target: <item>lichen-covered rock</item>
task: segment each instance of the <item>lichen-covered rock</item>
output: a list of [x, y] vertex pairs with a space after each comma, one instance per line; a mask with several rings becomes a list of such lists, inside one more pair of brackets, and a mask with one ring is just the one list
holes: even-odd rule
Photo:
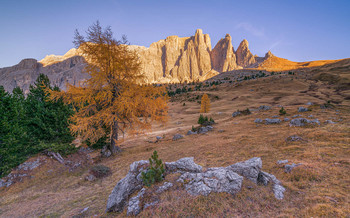
[[193, 135], [198, 133], [195, 131], [189, 130], [186, 135]]
[[263, 106], [259, 106], [258, 110], [269, 110], [272, 108], [270, 106], [262, 105]]
[[241, 115], [241, 112], [239, 111], [234, 112], [232, 113], [232, 117], [235, 117]]
[[257, 123], [262, 123], [264, 121], [262, 119], [258, 118], [257, 119], [256, 118], [254, 122]]
[[297, 135], [293, 135], [286, 138], [287, 143], [288, 142], [299, 141], [303, 141], [303, 138]]
[[175, 141], [179, 139], [183, 138], [183, 135], [179, 134], [176, 134], [174, 135], [172, 140]]
[[292, 170], [294, 168], [300, 165], [303, 165], [301, 164], [297, 164], [293, 163], [290, 165], [286, 164], [285, 167], [285, 171], [286, 173], [290, 173]]
[[161, 186], [157, 188], [159, 189], [156, 190], [156, 193], [161, 193], [167, 190], [173, 186], [173, 184], [169, 182], [163, 182], [165, 183]]
[[298, 110], [298, 112], [307, 112], [308, 110], [308, 108], [303, 107], [299, 107]]
[[243, 176], [256, 183], [257, 183], [258, 176], [260, 171], [261, 171], [262, 166], [262, 162], [260, 157], [255, 157], [243, 162], [239, 162], [230, 166], [226, 167], [227, 168], [232, 171], [238, 173], [238, 174]]
[[194, 162], [194, 158], [192, 157], [184, 157], [186, 158], [182, 158], [174, 162], [165, 162], [166, 172], [174, 172], [178, 171], [183, 172], [201, 172], [202, 170], [202, 166], [199, 165]]
[[212, 192], [225, 192], [233, 194], [239, 192], [242, 185], [243, 177], [239, 175], [231, 170], [227, 168], [220, 167], [218, 168], [209, 168], [206, 172], [198, 173], [191, 173], [187, 172], [180, 176], [180, 177], [177, 181], [184, 184], [185, 188], [190, 194], [195, 195], [202, 195], [206, 196]]
[[284, 164], [288, 163], [288, 160], [279, 160], [278, 159], [277, 164]]
[[130, 167], [128, 174], [122, 179], [120, 180], [114, 188], [112, 192], [109, 196], [107, 203], [106, 211], [109, 212], [115, 211], [118, 212], [122, 211], [124, 207], [126, 204], [126, 202], [130, 195], [139, 190], [142, 188], [142, 181], [140, 181], [137, 177], [143, 169], [143, 165], [149, 164], [149, 161], [145, 160], [140, 160], [142, 161], [137, 161], [131, 164]]
[[291, 120], [289, 125], [291, 126], [295, 126], [299, 127], [304, 126], [308, 124], [315, 125], [315, 124], [319, 125], [320, 123], [318, 119], [310, 120], [309, 120], [305, 118], [295, 118], [297, 119], [293, 119]]
[[138, 215], [141, 211], [141, 207], [143, 207], [140, 205], [141, 199], [142, 198], [144, 194], [146, 189], [144, 188], [142, 188], [137, 195], [131, 198], [130, 199], [128, 204], [127, 213], [128, 216], [132, 215], [134, 216]]
[[273, 124], [277, 124], [281, 123], [281, 120], [279, 119], [272, 119], [266, 118], [265, 120], [265, 124], [268, 125]]

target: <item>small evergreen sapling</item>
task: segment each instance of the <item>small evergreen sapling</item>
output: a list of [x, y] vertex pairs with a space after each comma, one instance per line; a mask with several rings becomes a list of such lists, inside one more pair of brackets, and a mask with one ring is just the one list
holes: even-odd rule
[[286, 110], [282, 107], [279, 111], [280, 115], [285, 115], [286, 114]]
[[144, 172], [142, 172], [141, 177], [142, 180], [145, 185], [149, 187], [153, 184], [157, 182], [159, 182], [163, 180], [163, 175], [165, 171], [164, 168], [164, 164], [162, 164], [162, 160], [157, 158], [159, 157], [158, 156], [157, 151], [154, 151], [153, 154], [149, 160], [150, 164], [150, 166], [146, 173]]

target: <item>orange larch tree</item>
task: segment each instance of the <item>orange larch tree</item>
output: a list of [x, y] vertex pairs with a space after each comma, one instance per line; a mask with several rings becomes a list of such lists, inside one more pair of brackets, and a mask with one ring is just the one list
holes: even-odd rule
[[167, 101], [166, 90], [162, 87], [157, 87], [143, 83], [144, 76], [140, 72], [140, 63], [137, 54], [128, 48], [128, 44], [125, 36], [120, 40], [115, 40], [110, 27], [102, 29], [98, 21], [86, 30], [87, 37], [83, 36], [76, 30], [74, 43], [80, 53], [86, 60], [86, 66], [85, 71], [90, 75], [89, 79], [76, 86], [67, 84], [67, 92], [56, 92], [48, 90], [51, 93], [50, 98], [56, 100], [62, 98], [65, 103], [71, 104], [76, 108], [76, 112], [72, 118], [70, 128], [73, 133], [80, 136], [84, 140], [88, 140], [92, 143], [97, 142], [101, 137], [109, 136], [110, 142], [107, 147], [113, 155], [120, 150], [118, 144], [119, 134], [128, 131], [128, 133], [134, 133], [142, 131], [150, 127], [152, 121], [165, 121], [167, 117]]
[[201, 106], [200, 113], [208, 113], [210, 110], [210, 100], [207, 94], [204, 94], [201, 99]]

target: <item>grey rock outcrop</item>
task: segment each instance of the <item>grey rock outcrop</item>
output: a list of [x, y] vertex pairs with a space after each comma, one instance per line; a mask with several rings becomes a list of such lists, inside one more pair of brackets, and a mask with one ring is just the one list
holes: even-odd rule
[[179, 134], [176, 134], [174, 135], [172, 140], [175, 141], [180, 139], [183, 138], [183, 135]]
[[281, 123], [281, 120], [279, 119], [272, 119], [266, 118], [265, 120], [265, 124], [268, 125], [273, 124], [277, 124]]
[[166, 172], [178, 172], [176, 171], [183, 172], [191, 172], [198, 173], [202, 171], [202, 166], [199, 165], [194, 162], [194, 158], [192, 157], [184, 157], [186, 158], [182, 158], [174, 162], [165, 162]]
[[285, 166], [285, 171], [286, 173], [290, 173], [293, 169], [294, 168], [303, 164], [298, 164], [292, 163], [291, 165], [287, 164]]
[[145, 188], [142, 188], [137, 195], [131, 198], [130, 199], [128, 204], [127, 213], [128, 216], [132, 215], [134, 216], [138, 215], [141, 211], [141, 207], [140, 203], [141, 199], [143, 196], [146, 190]]
[[142, 181], [141, 181], [137, 178], [140, 173], [145, 169], [145, 165], [149, 165], [149, 161], [145, 160], [141, 160], [133, 163], [130, 166], [129, 172], [128, 173], [124, 178], [120, 180], [114, 188], [108, 199], [106, 211], [108, 212], [115, 211], [119, 212], [122, 211], [130, 195], [139, 190], [142, 188]]
[[232, 113], [232, 117], [235, 117], [241, 115], [241, 112], [239, 111], [234, 112]]
[[230, 169], [221, 167], [222, 168], [209, 168], [206, 172], [198, 173], [191, 173], [187, 172], [180, 176], [180, 177], [177, 181], [184, 184], [185, 188], [190, 194], [195, 195], [202, 195], [206, 196], [212, 192], [225, 192], [229, 193], [234, 194], [240, 191], [242, 185], [243, 177], [234, 172]]
[[288, 163], [288, 160], [279, 160], [278, 159], [277, 164], [284, 164]]
[[258, 118], [253, 121], [256, 123], [262, 123], [264, 121], [262, 119]]
[[[240, 191], [242, 186], [243, 178], [244, 177], [256, 183], [267, 185], [273, 182], [273, 191], [277, 199], [282, 199], [285, 189], [280, 182], [274, 175], [261, 171], [262, 165], [261, 158], [255, 157], [246, 161], [240, 162], [227, 167], [220, 167], [208, 168], [204, 173], [202, 167], [194, 162], [193, 157], [186, 157], [173, 162], [166, 162], [165, 165], [166, 174], [177, 173], [181, 174], [176, 182], [183, 184], [179, 187], [184, 187], [187, 192], [193, 195], [202, 195], [206, 196], [213, 192], [225, 192], [234, 194]], [[140, 174], [148, 168], [149, 162], [144, 160], [131, 163], [128, 175], [119, 181], [108, 198], [107, 207], [106, 212], [114, 211], [121, 212], [126, 205], [127, 207], [127, 215], [138, 215], [142, 209], [156, 205], [159, 201], [153, 199], [153, 202], [144, 202], [143, 197], [146, 191], [140, 178]], [[165, 182], [152, 193], [159, 194], [170, 189], [174, 184], [169, 182]], [[131, 195], [138, 191], [136, 196], [130, 198]]]
[[289, 126], [295, 126], [299, 127], [304, 126], [308, 124], [315, 125], [315, 124], [320, 125], [320, 123], [318, 119], [310, 120], [309, 120], [305, 118], [296, 118], [291, 120]]
[[243, 176], [256, 183], [258, 178], [258, 175], [261, 170], [262, 166], [262, 162], [260, 157], [255, 157], [246, 161], [237, 163], [227, 167], [229, 169]]
[[260, 106], [259, 106], [258, 110], [269, 110], [272, 108], [270, 106], [262, 105]]
[[156, 189], [156, 193], [158, 193], [158, 194], [163, 192], [167, 190], [172, 187], [173, 187], [173, 184], [169, 182], [164, 182], [164, 183], [162, 186], [158, 187], [157, 191]]
[[308, 110], [308, 108], [303, 107], [299, 107], [298, 110], [298, 112], [307, 112]]
[[189, 130], [186, 135], [193, 135], [198, 133], [195, 131]]
[[286, 141], [289, 142], [298, 141], [302, 141], [303, 139], [303, 138], [297, 135], [293, 135], [288, 137], [287, 136]]

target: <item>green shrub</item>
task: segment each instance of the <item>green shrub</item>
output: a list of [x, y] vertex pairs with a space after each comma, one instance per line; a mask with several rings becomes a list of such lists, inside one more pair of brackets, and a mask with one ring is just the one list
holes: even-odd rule
[[210, 117], [209, 119], [207, 116], [203, 116], [201, 113], [200, 116], [198, 120], [198, 124], [202, 125], [203, 126], [211, 125], [215, 123], [214, 119]]
[[142, 172], [141, 177], [142, 180], [145, 185], [148, 186], [148, 187], [157, 182], [159, 182], [163, 180], [163, 175], [165, 171], [164, 168], [164, 164], [162, 164], [162, 160], [157, 158], [159, 157], [158, 156], [157, 151], [154, 151], [153, 154], [149, 160], [150, 163], [149, 168], [146, 173], [144, 172]]
[[283, 106], [279, 111], [280, 116], [281, 115], [285, 115], [286, 113], [286, 111]]

